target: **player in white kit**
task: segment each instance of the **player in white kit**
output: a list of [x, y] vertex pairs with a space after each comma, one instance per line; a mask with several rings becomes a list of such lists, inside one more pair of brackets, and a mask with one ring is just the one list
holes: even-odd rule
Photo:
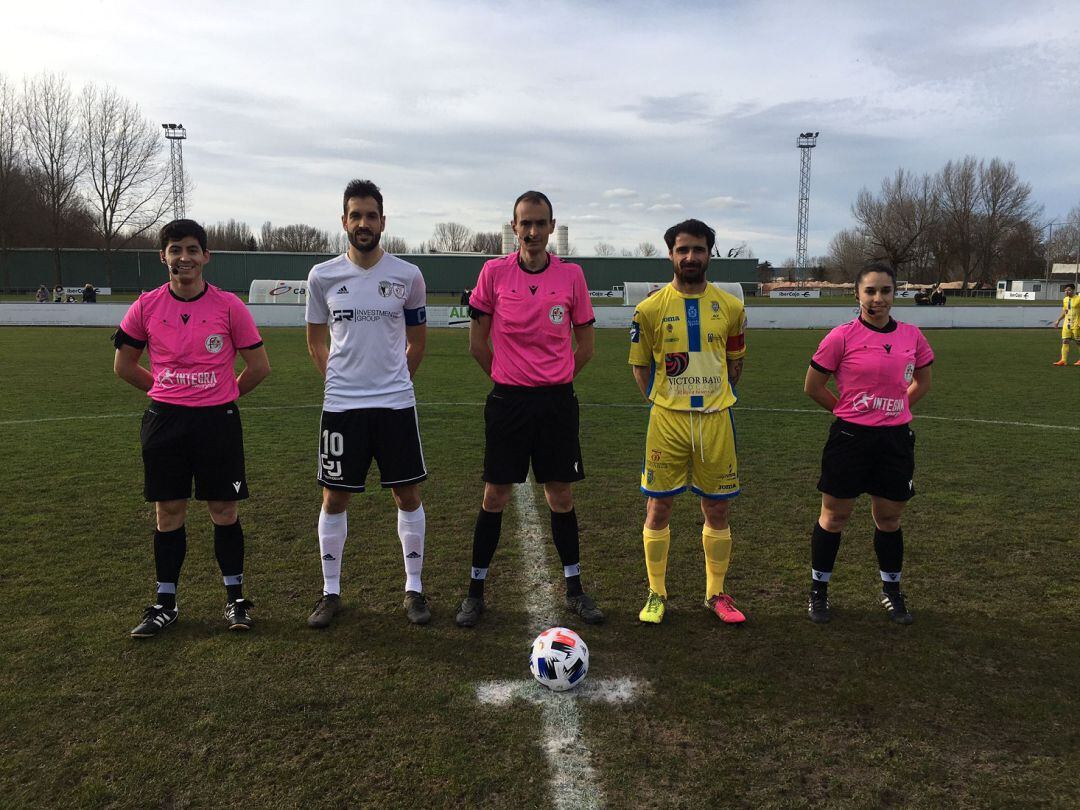
[[413, 624], [426, 624], [431, 618], [421, 584], [426, 521], [418, 484], [427, 477], [420, 439], [412, 379], [423, 357], [426, 339], [426, 286], [419, 268], [385, 252], [378, 244], [385, 225], [382, 193], [371, 181], [353, 180], [345, 189], [342, 222], [350, 244], [347, 253], [311, 268], [307, 283], [306, 328], [309, 355], [326, 382], [320, 432], [318, 481], [324, 489], [318, 531], [324, 583], [322, 595], [308, 619], [309, 627], [326, 628], [341, 609], [340, 586], [341, 559], [347, 533], [347, 507], [353, 492], [363, 492], [372, 459], [378, 464], [381, 486], [391, 489], [398, 508], [398, 527], [406, 573], [404, 608]]

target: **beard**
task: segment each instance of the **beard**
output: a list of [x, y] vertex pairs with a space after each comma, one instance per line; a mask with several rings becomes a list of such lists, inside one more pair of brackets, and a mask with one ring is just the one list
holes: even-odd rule
[[[358, 232], [349, 232], [348, 237], [349, 243], [355, 248], [362, 253], [369, 253], [377, 248], [380, 242], [381, 234], [377, 234], [365, 229]], [[364, 236], [368, 236], [372, 239], [369, 243], [365, 244], [358, 240]]]
[[675, 270], [675, 274], [681, 283], [688, 285], [695, 285], [704, 282], [706, 273], [707, 263], [704, 263], [699, 266], [688, 266], [680, 265]]

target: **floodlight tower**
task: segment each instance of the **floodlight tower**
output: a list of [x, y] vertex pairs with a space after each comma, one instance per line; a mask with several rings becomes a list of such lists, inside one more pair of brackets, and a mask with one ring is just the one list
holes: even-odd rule
[[187, 138], [186, 131], [182, 124], [165, 123], [161, 125], [165, 131], [165, 136], [170, 142], [170, 162], [172, 195], [174, 219], [185, 218], [185, 199], [184, 190], [185, 184], [182, 149], [182, 141]]
[[796, 259], [796, 270], [800, 275], [804, 272], [808, 262], [807, 253], [810, 172], [811, 166], [811, 151], [816, 145], [819, 132], [800, 133], [796, 141], [796, 146], [801, 152], [800, 180], [799, 189]]

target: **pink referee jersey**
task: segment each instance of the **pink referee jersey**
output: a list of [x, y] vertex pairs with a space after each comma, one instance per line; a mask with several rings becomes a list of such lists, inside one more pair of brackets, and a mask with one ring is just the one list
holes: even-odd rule
[[470, 298], [470, 308], [492, 317], [491, 337], [493, 354], [492, 379], [494, 383], [531, 387], [565, 384], [572, 381], [574, 373], [572, 329], [590, 324], [595, 320], [582, 268], [550, 254], [547, 268], [531, 273], [521, 268], [517, 253], [485, 262]]
[[166, 284], [140, 296], [127, 312], [120, 325], [120, 330], [148, 352], [154, 383], [147, 396], [160, 402], [193, 407], [221, 405], [237, 399], [239, 393], [234, 370], [234, 361], [238, 350], [256, 348], [263, 343], [249, 310], [237, 296], [208, 284], [202, 294], [188, 301], [178, 298]]
[[891, 320], [885, 327], [878, 329], [857, 318], [830, 331], [820, 344], [811, 361], [811, 366], [821, 372], [835, 377], [840, 399], [832, 412], [836, 417], [857, 424], [873, 427], [903, 425], [911, 421], [907, 391], [916, 370], [930, 365], [934, 359], [934, 354], [924, 336], [916, 326]]

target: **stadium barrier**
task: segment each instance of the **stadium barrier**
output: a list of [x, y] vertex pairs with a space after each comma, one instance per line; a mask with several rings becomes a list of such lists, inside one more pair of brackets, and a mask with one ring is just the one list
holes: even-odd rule
[[252, 281], [249, 289], [248, 304], [291, 304], [306, 305], [307, 280], [265, 280], [257, 279]]
[[[1017, 306], [1013, 307], [931, 307], [905, 308], [900, 314], [900, 320], [925, 328], [1048, 328], [1061, 312], [1058, 306]], [[131, 304], [104, 303], [88, 306], [30, 303], [0, 303], [0, 326], [117, 326]], [[854, 307], [746, 307], [750, 329], [828, 329], [853, 319], [858, 312]], [[285, 326], [298, 327], [304, 325], [304, 307], [272, 304], [250, 304], [249, 308], [259, 326]], [[462, 306], [427, 306], [428, 324], [434, 327], [465, 327], [469, 321], [467, 308]], [[634, 311], [634, 307], [598, 307], [594, 310], [597, 328], [628, 328]]]
[[[624, 281], [622, 294], [624, 306], [632, 307], [644, 300], [654, 292], [666, 286], [671, 283], [669, 279], [664, 281], [644, 282]], [[710, 281], [710, 283], [719, 289], [729, 293], [741, 301], [745, 300], [743, 286], [737, 282]]]

